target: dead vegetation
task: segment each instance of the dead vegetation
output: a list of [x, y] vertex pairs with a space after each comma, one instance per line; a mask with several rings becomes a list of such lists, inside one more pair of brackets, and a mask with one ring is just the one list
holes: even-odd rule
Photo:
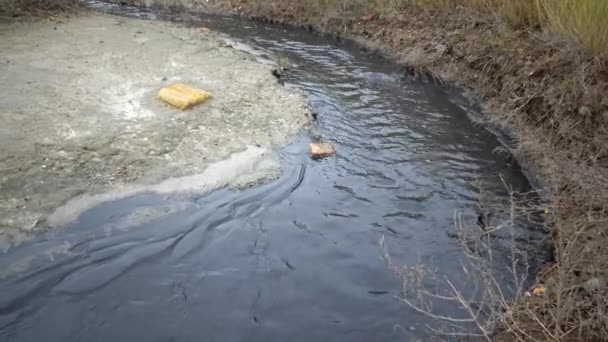
[[[563, 39], [567, 39], [578, 44], [591, 54], [598, 56], [608, 53], [608, 24], [604, 21], [608, 14], [608, 2], [601, 0], [511, 0], [507, 1], [501, 0], [414, 0], [414, 3], [423, 8], [433, 7], [442, 9], [460, 6], [467, 6], [475, 10], [485, 13], [491, 13], [511, 25], [532, 28], [541, 27], [551, 31]], [[403, 1], [393, 1], [393, 4], [403, 3]]]
[[[380, 242], [386, 263], [402, 281], [403, 287], [401, 301], [408, 307], [433, 319], [428, 327], [430, 331], [440, 336], [451, 338], [475, 338], [488, 341], [602, 341], [608, 336], [606, 279], [599, 269], [584, 275], [580, 273], [590, 271], [582, 263], [591, 256], [580, 257], [576, 249], [578, 237], [569, 242], [558, 235], [554, 242], [557, 246], [556, 263], [538, 264], [543, 259], [534, 255], [518, 231], [522, 222], [532, 223], [542, 227], [547, 221], [554, 222], [558, 208], [539, 200], [538, 193], [521, 194], [508, 189], [510, 202], [501, 205], [487, 205], [480, 186], [480, 212], [487, 213], [480, 228], [475, 225], [461, 213], [455, 213], [455, 234], [462, 246], [466, 256], [462, 263], [462, 272], [466, 280], [460, 283], [443, 275], [436, 275], [428, 265], [401, 266], [392, 261], [382, 235]], [[455, 305], [460, 309], [457, 314], [445, 314], [440, 311], [442, 304]], [[598, 253], [600, 247], [587, 245], [588, 253]], [[585, 234], [585, 225], [579, 225], [576, 234]], [[593, 268], [608, 266], [593, 263]], [[436, 284], [433, 288], [428, 287], [429, 283]]]
[[[464, 280], [451, 279], [444, 275], [438, 275], [427, 265], [404, 266], [395, 264], [392, 260], [383, 236], [379, 239], [386, 264], [401, 278], [403, 287], [400, 299], [407, 307], [434, 320], [427, 326], [431, 332], [444, 337], [475, 338], [491, 342], [499, 338], [502, 331], [509, 332], [510, 340], [525, 341], [540, 341], [521, 327], [515, 316], [518, 311], [515, 306], [531, 301], [534, 297], [546, 295], [545, 285], [537, 284], [531, 288], [531, 262], [535, 263], [534, 256], [530, 256], [520, 234], [521, 221], [529, 222], [540, 216], [538, 210], [542, 205], [538, 203], [536, 193], [522, 194], [516, 193], [506, 185], [509, 195], [509, 202], [502, 205], [490, 205], [483, 197], [482, 187], [479, 197], [481, 215], [475, 225], [460, 212], [454, 214], [455, 236], [461, 244], [466, 255], [462, 262], [462, 272]], [[450, 313], [440, 313], [442, 305], [455, 306], [461, 310]], [[431, 288], [426, 284], [436, 284]]]
[[24, 15], [44, 16], [73, 10], [80, 7], [79, 0], [0, 0], [0, 17], [14, 17]]

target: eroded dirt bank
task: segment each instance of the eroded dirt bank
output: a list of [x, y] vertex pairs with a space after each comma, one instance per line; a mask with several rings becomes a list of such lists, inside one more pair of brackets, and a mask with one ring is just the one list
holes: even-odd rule
[[[271, 66], [256, 62], [252, 56], [231, 48], [213, 33], [180, 27], [169, 23], [136, 20], [96, 14], [87, 14], [57, 21], [0, 23], [0, 217], [0, 234], [14, 238], [24, 231], [45, 227], [47, 215], [70, 199], [83, 194], [99, 193], [111, 189], [137, 189], [136, 185], [158, 183], [163, 180], [202, 173], [211, 163], [248, 149], [236, 163], [241, 174], [232, 176], [233, 166], [226, 180], [213, 179], [216, 186], [242, 182], [243, 175], [249, 183], [277, 172], [277, 163], [258, 163], [271, 147], [285, 143], [307, 123], [309, 115], [305, 97], [279, 85], [271, 74]], [[159, 102], [156, 97], [159, 88], [177, 81], [187, 83], [210, 91], [214, 96], [212, 100], [191, 110], [181, 112]], [[195, 188], [207, 188], [203, 180], [191, 180]], [[185, 191], [184, 182], [174, 181], [164, 185], [178, 184], [177, 190]]]
[[[505, 339], [576, 340], [604, 339], [608, 331], [602, 312], [608, 297], [608, 253], [604, 247], [608, 241], [608, 194], [608, 73], [605, 59], [588, 57], [577, 47], [559, 41], [543, 32], [509, 27], [493, 18], [461, 8], [451, 12], [425, 11], [404, 1], [399, 11], [364, 10], [355, 3], [341, 2], [294, 1], [221, 0], [211, 1], [157, 0], [136, 0], [131, 3], [194, 8], [210, 12], [231, 13], [254, 19], [292, 25], [352, 38], [371, 48], [379, 50], [404, 64], [409, 74], [428, 75], [463, 86], [482, 98], [487, 110], [485, 117], [487, 124], [509, 132], [516, 138], [516, 154], [535, 174], [542, 184], [547, 226], [553, 230], [556, 264], [546, 270], [539, 279], [549, 289], [544, 295], [525, 303], [506, 320], [515, 334]], [[590, 283], [599, 284], [591, 294], [581, 289]]]

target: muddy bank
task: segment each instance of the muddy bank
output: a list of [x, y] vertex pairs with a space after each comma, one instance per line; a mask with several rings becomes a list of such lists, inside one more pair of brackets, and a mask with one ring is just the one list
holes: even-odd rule
[[[0, 231], [15, 237], [22, 232], [45, 227], [47, 215], [70, 199], [83, 194], [95, 194], [111, 189], [133, 188], [138, 186], [201, 173], [211, 164], [253, 146], [239, 175], [230, 175], [226, 181], [214, 181], [218, 186], [242, 182], [241, 176], [246, 176], [249, 183], [277, 174], [277, 163], [259, 163], [260, 159], [268, 157], [267, 150], [285, 143], [307, 123], [309, 115], [305, 98], [297, 92], [280, 86], [271, 74], [271, 65], [262, 64], [246, 53], [232, 48], [212, 33], [165, 23], [136, 20], [88, 13], [74, 18], [32, 23], [5, 22], [0, 25], [0, 133]], [[177, 81], [186, 83], [211, 91], [214, 99], [191, 110], [179, 111], [159, 102], [155, 97], [159, 88]], [[166, 183], [185, 191], [183, 182]], [[201, 181], [191, 180], [194, 187], [201, 188]]]
[[396, 11], [386, 3], [373, 9], [354, 1], [350, 4], [337, 2], [297, 1], [227, 1], [140, 0], [131, 2], [148, 5], [183, 6], [211, 12], [229, 13], [274, 23], [286, 24], [355, 39], [371, 50], [377, 50], [404, 64], [408, 75], [428, 77], [452, 82], [465, 88], [480, 97], [485, 106], [485, 124], [511, 133], [515, 138], [517, 159], [526, 163], [525, 167], [533, 169], [542, 184], [547, 226], [553, 230], [557, 263], [538, 279], [547, 285], [548, 293], [515, 313], [513, 324], [525, 334], [549, 340], [563, 339], [567, 337], [589, 339], [605, 336], [608, 328], [599, 318], [608, 296], [608, 287], [603, 286], [591, 298], [580, 292], [571, 292], [585, 282], [608, 279], [608, 256], [602, 246], [608, 243], [607, 230], [608, 185], [608, 74], [605, 59], [588, 57], [582, 51], [543, 32], [510, 27], [491, 17], [460, 8], [452, 12], [426, 11], [404, 2]]

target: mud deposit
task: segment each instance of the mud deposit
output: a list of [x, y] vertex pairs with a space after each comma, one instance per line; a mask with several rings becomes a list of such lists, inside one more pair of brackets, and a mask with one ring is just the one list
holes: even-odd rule
[[[96, 193], [135, 184], [152, 184], [168, 178], [201, 173], [211, 162], [222, 160], [250, 146], [268, 148], [285, 143], [308, 121], [305, 97], [279, 86], [270, 72], [271, 66], [256, 62], [251, 55], [228, 47], [212, 33], [161, 22], [144, 21], [105, 15], [90, 14], [74, 18], [32, 23], [0, 23], [0, 166], [0, 232], [11, 233], [45, 227], [45, 217], [54, 209], [81, 193]], [[160, 103], [155, 97], [160, 87], [179, 81], [212, 91], [214, 99], [192, 110], [181, 112]], [[253, 169], [243, 171], [253, 181], [269, 174], [272, 168], [252, 177]]]
[[[503, 183], [522, 192], [530, 188], [517, 166], [493, 152], [501, 145], [492, 135], [468, 119], [476, 111], [455, 91], [403, 76], [400, 67], [361, 51], [357, 46], [328, 40], [304, 33], [230, 19], [188, 15], [186, 24], [226, 34], [225, 43], [265, 61], [280, 55], [289, 60], [290, 70], [282, 80], [307, 95], [317, 120], [291, 144], [276, 150], [284, 170], [277, 179], [255, 187], [176, 194], [171, 191], [199, 183], [195, 177], [109, 195], [109, 200], [77, 213], [78, 219], [58, 229], [47, 232], [3, 254], [0, 260], [0, 340], [7, 341], [265, 341], [429, 341], [428, 318], [401, 304], [395, 297], [404, 295], [402, 284], [384, 262], [378, 240], [383, 235], [395, 264], [424, 265], [436, 275], [423, 284], [432, 290], [443, 287], [445, 277], [468, 294], [476, 286], [463, 270], [463, 253], [454, 233], [454, 213], [460, 213], [470, 229], [482, 229], [475, 224], [479, 213], [475, 182], [481, 182], [486, 192], [486, 205], [501, 205], [510, 198]], [[497, 269], [505, 270], [513, 240], [534, 259], [544, 235], [517, 221], [514, 239], [504, 230], [491, 237]], [[204, 179], [222, 179], [259, 151], [251, 148], [237, 158], [224, 161], [203, 172]], [[95, 3], [98, 9], [124, 15], [184, 22], [184, 14], [174, 15]], [[311, 160], [307, 154], [308, 142], [318, 139], [334, 144], [337, 154], [324, 160]], [[449, 302], [436, 304], [437, 313], [461, 318], [464, 312]], [[498, 213], [493, 219], [499, 224], [507, 219]], [[77, 202], [62, 209], [75, 208]]]

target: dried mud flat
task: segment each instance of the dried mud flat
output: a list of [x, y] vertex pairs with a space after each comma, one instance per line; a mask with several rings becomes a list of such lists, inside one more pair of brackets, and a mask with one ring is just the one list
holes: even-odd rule
[[[230, 172], [226, 179], [213, 179], [214, 186], [252, 182], [275, 175], [279, 168], [277, 161], [268, 162], [270, 148], [285, 143], [310, 120], [305, 98], [301, 94], [280, 86], [271, 74], [271, 66], [260, 63], [247, 53], [232, 48], [219, 37], [205, 30], [181, 27], [174, 24], [123, 18], [106, 15], [86, 14], [54, 21], [22, 22], [0, 22], [0, 192], [0, 235], [4, 244], [10, 244], [26, 232], [46, 227], [48, 214], [75, 197], [127, 188], [129, 194], [147, 184], [156, 184], [169, 179], [201, 174], [213, 162], [227, 160], [226, 167], [237, 168], [239, 172]], [[156, 97], [159, 88], [175, 82], [184, 82], [210, 91], [214, 96], [209, 102], [188, 111], [179, 111], [159, 102]], [[186, 191], [190, 188], [183, 181], [164, 182], [163, 192], [173, 184], [179, 184], [176, 190]], [[198, 177], [194, 188], [209, 190]]]

